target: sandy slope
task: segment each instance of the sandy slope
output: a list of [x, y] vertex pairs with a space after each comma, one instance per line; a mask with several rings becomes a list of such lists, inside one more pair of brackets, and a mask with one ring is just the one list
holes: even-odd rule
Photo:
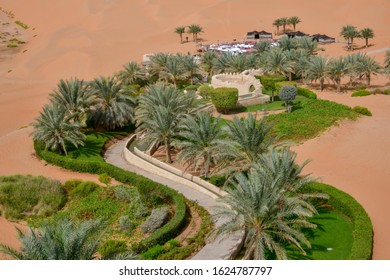
[[[249, 0], [203, 0], [192, 2], [173, 0], [115, 0], [37, 0], [33, 1], [3, 0], [1, 6], [7, 10], [12, 10], [18, 18], [29, 25], [29, 42], [16, 57], [0, 62], [0, 175], [19, 173], [40, 174], [61, 179], [76, 177], [96, 180], [95, 176], [75, 173], [45, 165], [32, 156], [33, 150], [30, 137], [31, 128], [23, 128], [31, 123], [59, 79], [73, 76], [88, 79], [101, 75], [108, 75], [120, 69], [121, 65], [130, 60], [140, 61], [143, 54], [151, 52], [195, 52], [195, 43], [180, 44], [178, 35], [173, 33], [174, 27], [196, 23], [204, 27], [205, 33], [200, 35], [205, 43], [212, 43], [242, 39], [246, 32], [254, 29], [272, 31], [272, 21], [279, 16], [299, 16], [303, 22], [297, 26], [299, 30], [310, 33], [325, 33], [336, 38], [342, 24], [354, 24], [359, 28], [372, 27], [377, 35], [368, 51], [390, 46], [389, 19], [390, 2], [385, 0], [364, 1], [360, 0], [331, 0], [323, 1], [301, 0], [292, 1], [282, 0], [267, 1]], [[297, 148], [302, 159], [310, 157], [314, 160], [309, 169], [319, 176], [324, 176], [324, 180], [350, 192], [362, 202], [373, 219], [375, 228], [375, 258], [390, 258], [390, 228], [382, 220], [390, 210], [389, 204], [384, 201], [389, 172], [389, 159], [384, 157], [389, 129], [385, 120], [389, 115], [389, 99], [384, 97], [369, 97], [358, 103], [370, 107], [375, 117], [362, 119], [357, 122], [333, 129], [328, 133]], [[326, 54], [331, 56], [346, 54], [342, 43], [326, 47]], [[337, 95], [325, 94], [324, 98], [333, 98], [342, 102], [359, 102]], [[375, 55], [382, 62], [383, 52]], [[362, 46], [364, 40], [358, 40], [357, 45]]]

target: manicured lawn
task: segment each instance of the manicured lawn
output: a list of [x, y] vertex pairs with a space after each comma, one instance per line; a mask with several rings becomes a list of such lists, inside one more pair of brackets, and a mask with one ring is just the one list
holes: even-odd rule
[[[276, 110], [283, 110], [285, 109], [284, 102], [279, 100], [278, 100], [271, 103], [254, 105], [252, 106], [245, 107], [239, 112], [253, 112], [265, 110], [269, 111]], [[299, 102], [303, 100], [307, 100], [307, 98], [302, 96], [296, 96], [295, 100], [294, 101], [295, 104], [299, 104]]]

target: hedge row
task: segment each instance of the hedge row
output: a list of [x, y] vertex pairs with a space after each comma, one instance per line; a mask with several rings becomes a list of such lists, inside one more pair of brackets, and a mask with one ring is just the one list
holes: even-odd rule
[[236, 108], [238, 99], [238, 89], [236, 88], [220, 87], [222, 88], [216, 88], [212, 90], [211, 95], [211, 99], [213, 104], [216, 108], [218, 112], [223, 113], [228, 113], [230, 109], [231, 110], [235, 108]]
[[281, 75], [263, 75], [261, 76], [255, 76], [256, 78], [260, 80], [264, 90], [267, 91], [275, 91], [275, 83], [285, 81], [288, 79], [285, 76]]
[[371, 221], [368, 215], [364, 209], [353, 197], [346, 193], [331, 186], [320, 183], [311, 183], [310, 189], [328, 194], [330, 197], [328, 203], [334, 207], [334, 208], [350, 218], [353, 224], [353, 241], [350, 258], [352, 260], [369, 260], [372, 258], [373, 240], [373, 229]]
[[298, 95], [300, 95], [310, 99], [317, 99], [317, 97], [316, 93], [313, 92], [305, 88], [299, 87], [297, 87], [298, 91]]
[[142, 198], [143, 194], [147, 200], [150, 194], [157, 193], [169, 202], [175, 205], [176, 211], [174, 217], [165, 225], [143, 240], [133, 245], [132, 250], [137, 253], [148, 250], [148, 248], [158, 244], [163, 244], [169, 240], [177, 236], [185, 224], [186, 208], [184, 197], [168, 187], [152, 181], [140, 175], [122, 169], [110, 164], [103, 162], [96, 162], [80, 161], [68, 158], [51, 152], [44, 149], [44, 145], [35, 141], [34, 146], [37, 156], [49, 163], [71, 170], [95, 174], [101, 174], [105, 173], [120, 182], [131, 185], [137, 188]]

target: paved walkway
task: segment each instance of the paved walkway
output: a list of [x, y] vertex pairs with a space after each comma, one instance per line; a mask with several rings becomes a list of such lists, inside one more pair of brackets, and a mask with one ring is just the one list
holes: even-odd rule
[[[123, 156], [123, 151], [129, 138], [124, 138], [126, 139], [119, 140], [108, 149], [105, 154], [105, 160], [109, 163], [126, 170], [139, 174], [152, 180], [167, 186], [175, 190], [184, 195], [187, 199], [195, 201], [213, 215], [214, 212], [213, 207], [219, 204], [213, 199], [205, 194], [190, 188], [186, 186], [168, 179], [158, 176], [127, 162]], [[215, 240], [209, 243], [191, 259], [202, 260], [210, 260], [227, 259], [240, 241], [241, 234], [229, 236], [221, 240]], [[217, 227], [220, 223], [216, 220]]]

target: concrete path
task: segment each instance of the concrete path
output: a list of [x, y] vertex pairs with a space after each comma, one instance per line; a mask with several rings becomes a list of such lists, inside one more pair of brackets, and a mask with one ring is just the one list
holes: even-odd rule
[[[123, 169], [139, 174], [152, 180], [167, 186], [175, 190], [184, 195], [187, 199], [195, 201], [200, 205], [206, 209], [209, 213], [213, 214], [214, 210], [213, 207], [219, 204], [214, 199], [205, 194], [181, 184], [153, 174], [132, 164], [131, 164], [124, 159], [123, 154], [127, 142], [129, 138], [124, 138], [126, 139], [119, 140], [108, 149], [105, 154], [105, 160], [109, 163]], [[218, 239], [209, 243], [191, 259], [202, 260], [215, 260], [228, 259], [231, 254], [237, 247], [241, 240], [241, 233], [223, 238], [222, 240]], [[216, 221], [216, 227], [221, 223]]]
[[384, 52], [390, 50], [390, 47], [386, 47], [386, 48], [379, 49], [366, 52], [368, 55], [373, 54]]

